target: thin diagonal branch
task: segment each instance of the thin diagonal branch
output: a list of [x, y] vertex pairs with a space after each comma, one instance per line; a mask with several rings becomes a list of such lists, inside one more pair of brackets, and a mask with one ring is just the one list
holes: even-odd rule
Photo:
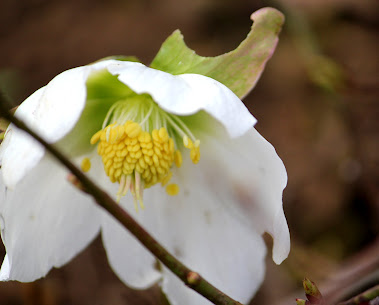
[[376, 286], [348, 300], [347, 301], [338, 303], [337, 305], [359, 305], [359, 304], [373, 300], [378, 297], [379, 297], [379, 285]]
[[93, 182], [66, 157], [53, 146], [49, 144], [29, 128], [21, 121], [12, 115], [7, 109], [7, 104], [0, 93], [0, 114], [6, 119], [11, 122], [20, 129], [25, 131], [34, 138], [77, 178], [88, 193], [92, 195], [97, 204], [106, 210], [139, 240], [150, 252], [178, 277], [189, 287], [203, 296], [213, 303], [219, 305], [243, 305], [234, 300], [219, 290], [207, 281], [196, 272], [192, 271], [177, 259], [162, 246], [119, 205], [104, 191]]

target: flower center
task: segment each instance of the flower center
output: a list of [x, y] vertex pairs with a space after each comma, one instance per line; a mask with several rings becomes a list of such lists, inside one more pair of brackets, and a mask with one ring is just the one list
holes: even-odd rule
[[[137, 201], [143, 209], [143, 190], [159, 183], [166, 188], [166, 192], [170, 195], [176, 195], [179, 191], [179, 186], [175, 184], [168, 184], [173, 174], [171, 170], [174, 165], [179, 168], [182, 163], [182, 156], [180, 148], [184, 147], [190, 149], [190, 158], [195, 165], [200, 160], [199, 140], [196, 140], [186, 125], [181, 121], [179, 117], [165, 112], [157, 106], [153, 100], [145, 98], [133, 107], [133, 100], [118, 102], [115, 107], [111, 108], [104, 123], [105, 127], [93, 135], [90, 141], [92, 145], [98, 143], [97, 150], [102, 159], [106, 173], [112, 183], [118, 182], [120, 186], [117, 195], [117, 201], [127, 194], [129, 189], [132, 193], [136, 210], [138, 210]], [[82, 163], [82, 170], [87, 171], [90, 167], [90, 161], [86, 157]], [[183, 138], [183, 144], [176, 142], [179, 138]]]

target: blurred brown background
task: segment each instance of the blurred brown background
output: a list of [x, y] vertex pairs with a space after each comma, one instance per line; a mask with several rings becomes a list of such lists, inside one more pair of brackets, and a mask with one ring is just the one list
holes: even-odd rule
[[[252, 12], [264, 6], [273, 6], [283, 11], [287, 18], [277, 50], [254, 91], [244, 100], [258, 121], [257, 128], [276, 148], [288, 170], [289, 182], [284, 195], [284, 205], [292, 237], [292, 253], [282, 266], [275, 266], [268, 257], [266, 280], [252, 304], [294, 304], [294, 297], [302, 297], [301, 280], [306, 275], [318, 283], [331, 295], [348, 288], [349, 292], [357, 292], [378, 282], [373, 271], [378, 269], [379, 194], [378, 189], [379, 146], [378, 127], [379, 110], [377, 101], [378, 91], [378, 2], [374, 0], [279, 0], [275, 1], [243, 0], [142, 0], [138, 1], [126, 0], [1, 0], [0, 5], [0, 87], [15, 105], [46, 83], [57, 74], [69, 68], [86, 64], [110, 55], [134, 55], [147, 64], [151, 61], [166, 37], [177, 28], [181, 29], [187, 44], [201, 55], [214, 56], [233, 49], [246, 37], [251, 25], [249, 17]], [[164, 304], [156, 286], [147, 291], [134, 291], [124, 286], [110, 270], [99, 237], [91, 246], [63, 268], [51, 271], [46, 278], [30, 284], [0, 283], [0, 304], [66, 305], [129, 304], [143, 305]], [[0, 244], [0, 259], [6, 252]]]

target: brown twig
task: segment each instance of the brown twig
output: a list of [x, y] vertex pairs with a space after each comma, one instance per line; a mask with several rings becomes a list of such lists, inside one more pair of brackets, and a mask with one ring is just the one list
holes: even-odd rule
[[350, 297], [367, 285], [371, 283], [372, 284], [377, 283], [379, 267], [379, 237], [373, 243], [358, 254], [345, 262], [340, 270], [335, 273], [324, 283], [320, 285], [320, 289], [323, 293], [326, 300], [326, 304], [334, 304]]
[[364, 302], [367, 302], [373, 300], [377, 297], [379, 297], [379, 285], [375, 286], [370, 289], [344, 302], [341, 302], [336, 305], [358, 305]]
[[[365, 287], [370, 287], [369, 285], [375, 285], [378, 283], [379, 275], [379, 238], [372, 242], [373, 243], [351, 258], [342, 263], [341, 267], [336, 270], [333, 270], [328, 278], [321, 282], [318, 282], [320, 290], [323, 295], [325, 304], [332, 305], [347, 299], [354, 295], [355, 295]], [[293, 305], [295, 299], [301, 295], [303, 291], [298, 291], [275, 303], [275, 305]]]
[[7, 120], [11, 122], [20, 129], [25, 131], [34, 138], [77, 178], [86, 190], [102, 208], [106, 210], [128, 230], [156, 257], [189, 287], [203, 296], [213, 303], [220, 305], [243, 305], [234, 300], [219, 290], [207, 281], [199, 274], [191, 270], [178, 260], [161, 245], [119, 205], [104, 191], [101, 189], [84, 174], [59, 151], [53, 146], [44, 141], [40, 136], [28, 128], [26, 125], [11, 114], [6, 107], [7, 103], [0, 93], [0, 112]]

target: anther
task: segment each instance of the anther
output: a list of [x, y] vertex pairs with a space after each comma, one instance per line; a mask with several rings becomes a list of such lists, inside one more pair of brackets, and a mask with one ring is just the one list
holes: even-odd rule
[[163, 186], [164, 186], [171, 180], [172, 176], [172, 172], [171, 171], [162, 179], [161, 184]]
[[184, 135], [183, 140], [183, 145], [187, 148], [191, 149], [193, 147], [193, 143], [191, 139], [186, 135]]
[[83, 172], [87, 172], [89, 171], [91, 167], [91, 163], [89, 159], [90, 158], [84, 158], [81, 163], [81, 168]]
[[176, 167], [180, 168], [182, 164], [182, 155], [180, 151], [178, 150], [176, 150], [174, 155], [174, 159]]
[[178, 194], [180, 189], [179, 190], [179, 186], [176, 184], [169, 184], [166, 188], [167, 195], [168, 193], [170, 196], [174, 196]]

